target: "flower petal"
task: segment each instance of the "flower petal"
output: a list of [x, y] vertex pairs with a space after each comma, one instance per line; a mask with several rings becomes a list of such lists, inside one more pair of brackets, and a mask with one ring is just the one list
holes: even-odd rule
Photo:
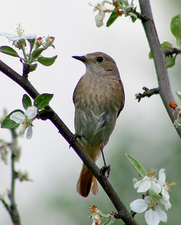
[[161, 201], [160, 202], [164, 205], [166, 210], [170, 209], [172, 205], [170, 203], [169, 198], [168, 200], [164, 198], [163, 198], [159, 200]]
[[25, 113], [25, 114], [29, 120], [31, 120], [35, 118], [37, 114], [37, 108], [35, 106], [32, 106], [28, 107]]
[[156, 213], [157, 212], [160, 219], [160, 221], [165, 222], [167, 222], [167, 214], [162, 210], [160, 206], [157, 206], [155, 209]]
[[145, 216], [146, 223], [149, 225], [158, 225], [160, 221], [159, 215], [158, 214], [155, 210], [150, 209], [146, 211]]
[[32, 34], [25, 35], [24, 38], [25, 39], [36, 39], [36, 34], [32, 33]]
[[24, 135], [26, 128], [27, 128], [25, 124], [22, 124], [20, 128], [19, 135], [22, 135], [20, 136]]
[[137, 190], [138, 193], [142, 193], [145, 192], [150, 189], [151, 185], [151, 181], [148, 180], [150, 179], [144, 179], [146, 180], [142, 180], [142, 183], [141, 181]]
[[151, 183], [151, 187], [156, 193], [160, 193], [161, 191], [161, 185], [160, 184], [155, 182], [156, 181], [152, 181]]
[[26, 137], [27, 139], [31, 139], [32, 138], [33, 130], [31, 125], [27, 128]]
[[141, 213], [145, 211], [146, 210], [148, 206], [144, 199], [137, 199], [130, 203], [130, 206], [131, 210], [137, 213]]
[[25, 114], [24, 116], [23, 112], [18, 112], [20, 111], [12, 113], [12, 116], [11, 114], [10, 119], [19, 124], [22, 124], [25, 120]]
[[162, 186], [163, 185], [166, 183], [166, 176], [165, 169], [160, 169], [159, 172], [159, 180]]
[[19, 38], [17, 37], [19, 36], [8, 33], [2, 33], [4, 32], [0, 33], [0, 35], [1, 35], [9, 39], [10, 41], [14, 41], [15, 38]]

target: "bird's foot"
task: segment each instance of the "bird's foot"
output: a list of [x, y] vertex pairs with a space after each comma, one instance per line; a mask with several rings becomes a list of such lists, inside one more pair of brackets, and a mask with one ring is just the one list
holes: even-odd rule
[[76, 132], [71, 138], [69, 148], [71, 148], [74, 144], [77, 138], [80, 138], [80, 134], [79, 136]]
[[103, 166], [100, 170], [101, 175], [105, 175], [107, 179], [109, 177], [111, 169], [111, 165], [107, 165], [109, 166]]

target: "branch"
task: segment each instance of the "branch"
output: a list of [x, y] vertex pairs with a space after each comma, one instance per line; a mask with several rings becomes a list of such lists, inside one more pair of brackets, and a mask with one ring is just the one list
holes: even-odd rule
[[168, 49], [163, 49], [163, 51], [165, 55], [166, 56], [167, 56], [171, 55], [176, 54], [176, 55], [181, 54], [181, 50], [176, 48], [170, 48], [172, 49], [168, 48], [170, 49], [166, 48]]
[[[100, 170], [88, 154], [79, 143], [77, 140], [72, 141], [74, 136], [73, 134], [63, 122], [55, 112], [52, 108], [48, 107], [49, 118], [48, 118], [54, 125], [69, 144], [75, 151], [90, 170], [97, 179], [104, 190], [112, 202], [116, 209], [118, 213], [116, 217], [116, 218], [120, 218], [124, 221], [126, 225], [137, 225], [137, 224], [131, 215], [126, 208], [116, 192], [106, 177], [106, 176], [101, 173]], [[1, 61], [0, 62], [0, 71], [1, 71], [6, 75], [13, 80], [25, 90], [33, 99], [39, 95], [38, 91], [31, 84], [26, 77], [22, 76], [21, 76]]]
[[143, 93], [139, 93], [135, 95], [136, 99], [138, 99], [138, 102], [140, 102], [142, 98], [147, 97], [148, 97], [148, 98], [152, 96], [152, 95], [159, 94], [159, 88], [148, 89], [147, 87], [145, 87], [141, 88], [145, 91]]
[[[151, 9], [150, 2], [149, 0], [139, 0], [141, 10], [141, 14], [145, 15], [150, 19], [146, 20], [142, 20], [142, 22], [147, 38], [152, 54], [155, 66], [158, 82], [159, 86], [159, 90], [160, 96], [173, 124], [177, 117], [177, 114], [173, 114], [173, 110], [170, 108], [169, 103], [171, 101], [176, 103], [176, 102], [172, 93], [169, 77], [165, 61], [165, 56], [164, 52], [161, 47], [157, 33], [154, 22]], [[181, 137], [181, 128], [179, 127], [175, 127], [179, 136]]]
[[16, 203], [15, 198], [15, 181], [17, 177], [17, 174], [15, 170], [15, 162], [17, 150], [17, 135], [15, 129], [11, 129], [12, 141], [9, 145], [9, 147], [11, 151], [11, 171], [12, 175], [11, 180], [11, 188], [9, 192], [8, 190], [8, 196], [10, 201], [10, 205], [3, 199], [5, 198], [1, 198], [1, 200], [3, 204], [9, 213], [13, 224], [20, 225], [21, 225], [21, 222], [19, 214]]

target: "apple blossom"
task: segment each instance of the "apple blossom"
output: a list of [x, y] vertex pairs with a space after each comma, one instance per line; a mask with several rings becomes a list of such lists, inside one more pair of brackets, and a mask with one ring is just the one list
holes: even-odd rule
[[18, 24], [18, 27], [16, 31], [17, 33], [17, 35], [15, 35], [8, 33], [0, 33], [0, 35], [5, 36], [7, 38], [8, 38], [9, 41], [14, 41], [12, 42], [17, 41], [18, 41], [22, 39], [26, 40], [27, 39], [34, 39], [36, 38], [36, 34], [32, 34], [24, 35], [24, 31], [21, 26], [22, 25]]
[[158, 204], [159, 200], [150, 196], [147, 196], [143, 199], [137, 199], [130, 203], [130, 206], [131, 210], [137, 213], [140, 213], [145, 212], [145, 219], [148, 225], [157, 225], [161, 222], [159, 221], [166, 222], [167, 222], [167, 215], [161, 208]]
[[21, 135], [23, 135], [25, 132], [27, 128], [26, 137], [27, 139], [31, 139], [32, 135], [32, 125], [33, 127], [32, 122], [35, 118], [37, 114], [37, 108], [34, 106], [29, 106], [26, 111], [25, 113], [24, 113], [20, 111], [14, 112], [10, 117], [10, 119], [17, 123], [17, 124], [21, 124], [21, 127], [19, 133]]

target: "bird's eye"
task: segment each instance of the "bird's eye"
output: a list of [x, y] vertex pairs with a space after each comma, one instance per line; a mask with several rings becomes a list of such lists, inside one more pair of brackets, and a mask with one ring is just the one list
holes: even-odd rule
[[97, 61], [100, 62], [104, 61], [103, 60], [103, 57], [99, 56], [101, 57], [97, 57]]

